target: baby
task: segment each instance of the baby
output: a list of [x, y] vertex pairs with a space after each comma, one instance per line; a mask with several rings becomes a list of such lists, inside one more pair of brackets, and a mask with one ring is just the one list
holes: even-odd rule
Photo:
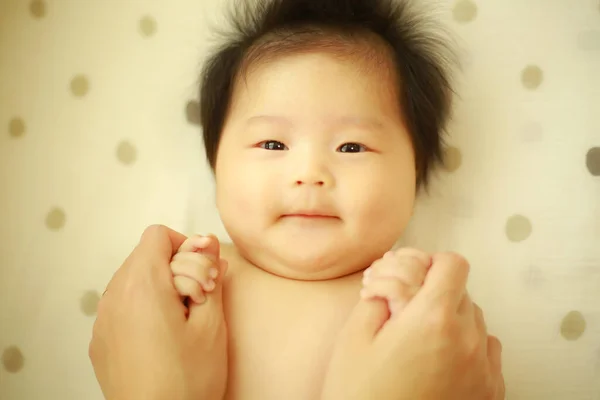
[[454, 59], [441, 35], [425, 30], [431, 23], [405, 4], [386, 0], [266, 0], [240, 3], [232, 14], [235, 30], [205, 64], [201, 82], [201, 117], [207, 158], [216, 180], [216, 202], [223, 223], [233, 244], [222, 244], [213, 236], [191, 236], [181, 247], [171, 263], [175, 286], [186, 303], [218, 308], [225, 330], [226, 355], [214, 365], [227, 365], [226, 399], [318, 399], [335, 339], [360, 296], [386, 300], [393, 318], [422, 285], [432, 260], [426, 253], [413, 249], [392, 250], [410, 220], [417, 193], [424, 187], [443, 154], [442, 136], [451, 108], [450, 62]]

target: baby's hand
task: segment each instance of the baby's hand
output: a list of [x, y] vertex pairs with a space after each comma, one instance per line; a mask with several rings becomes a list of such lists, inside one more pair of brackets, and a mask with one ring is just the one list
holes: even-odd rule
[[220, 245], [218, 240], [214, 235], [206, 236], [195, 235], [188, 238], [181, 246], [173, 257], [171, 263], [171, 269], [174, 276], [174, 284], [176, 289], [184, 300], [189, 299], [200, 305], [206, 301], [206, 294], [214, 290], [218, 280], [224, 277], [227, 267], [227, 262], [220, 258]]
[[390, 251], [364, 271], [363, 286], [361, 297], [366, 299], [373, 298], [382, 298], [386, 300], [392, 317], [402, 311], [421, 287], [432, 262], [431, 257], [422, 251], [408, 248], [403, 248], [396, 250]]

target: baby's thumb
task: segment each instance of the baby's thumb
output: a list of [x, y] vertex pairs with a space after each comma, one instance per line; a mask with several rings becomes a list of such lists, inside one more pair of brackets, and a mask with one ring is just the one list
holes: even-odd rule
[[361, 298], [350, 315], [343, 330], [344, 339], [354, 342], [365, 343], [371, 343], [379, 331], [390, 317], [388, 306], [386, 301], [382, 299], [363, 299]]
[[206, 300], [201, 304], [191, 303], [189, 307], [189, 315], [188, 319], [189, 323], [203, 329], [208, 326], [217, 329], [220, 325], [224, 323], [223, 298], [223, 286], [228, 268], [228, 262], [224, 259], [218, 258], [219, 250], [219, 244], [218, 239], [214, 238], [208, 246], [202, 250], [202, 253], [207, 255], [209, 258], [218, 260], [218, 276], [215, 280], [215, 288], [210, 292], [205, 294]]
[[217, 237], [213, 233], [206, 236], [210, 241], [201, 249], [199, 249], [199, 252], [209, 257], [211, 260], [216, 261], [220, 259], [220, 243]]

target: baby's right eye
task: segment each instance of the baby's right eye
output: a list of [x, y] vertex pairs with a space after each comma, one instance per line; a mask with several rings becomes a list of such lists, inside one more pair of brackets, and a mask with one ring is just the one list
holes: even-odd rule
[[270, 140], [266, 141], [264, 141], [258, 144], [259, 147], [268, 150], [277, 150], [279, 151], [283, 150], [287, 150], [287, 147], [282, 143], [278, 141]]

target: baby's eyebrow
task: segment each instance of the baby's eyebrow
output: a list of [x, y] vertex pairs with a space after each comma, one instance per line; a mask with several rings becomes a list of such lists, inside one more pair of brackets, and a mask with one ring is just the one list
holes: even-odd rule
[[292, 126], [292, 121], [288, 118], [282, 116], [266, 115], [257, 115], [251, 117], [246, 121], [246, 125], [253, 125], [253, 124], [266, 122], [281, 125]]
[[362, 128], [373, 131], [379, 131], [383, 129], [384, 125], [381, 121], [375, 118], [367, 117], [346, 116], [342, 116], [335, 119], [333, 123], [337, 126], [352, 126]]
[[[385, 125], [378, 119], [370, 117], [362, 117], [345, 115], [343, 116], [339, 116], [327, 118], [329, 125], [337, 127], [356, 127], [372, 131], [382, 131]], [[256, 123], [261, 123], [263, 122], [286, 126], [293, 126], [293, 121], [289, 118], [284, 116], [268, 115], [257, 115], [249, 118], [246, 122], [247, 125], [252, 125]]]

